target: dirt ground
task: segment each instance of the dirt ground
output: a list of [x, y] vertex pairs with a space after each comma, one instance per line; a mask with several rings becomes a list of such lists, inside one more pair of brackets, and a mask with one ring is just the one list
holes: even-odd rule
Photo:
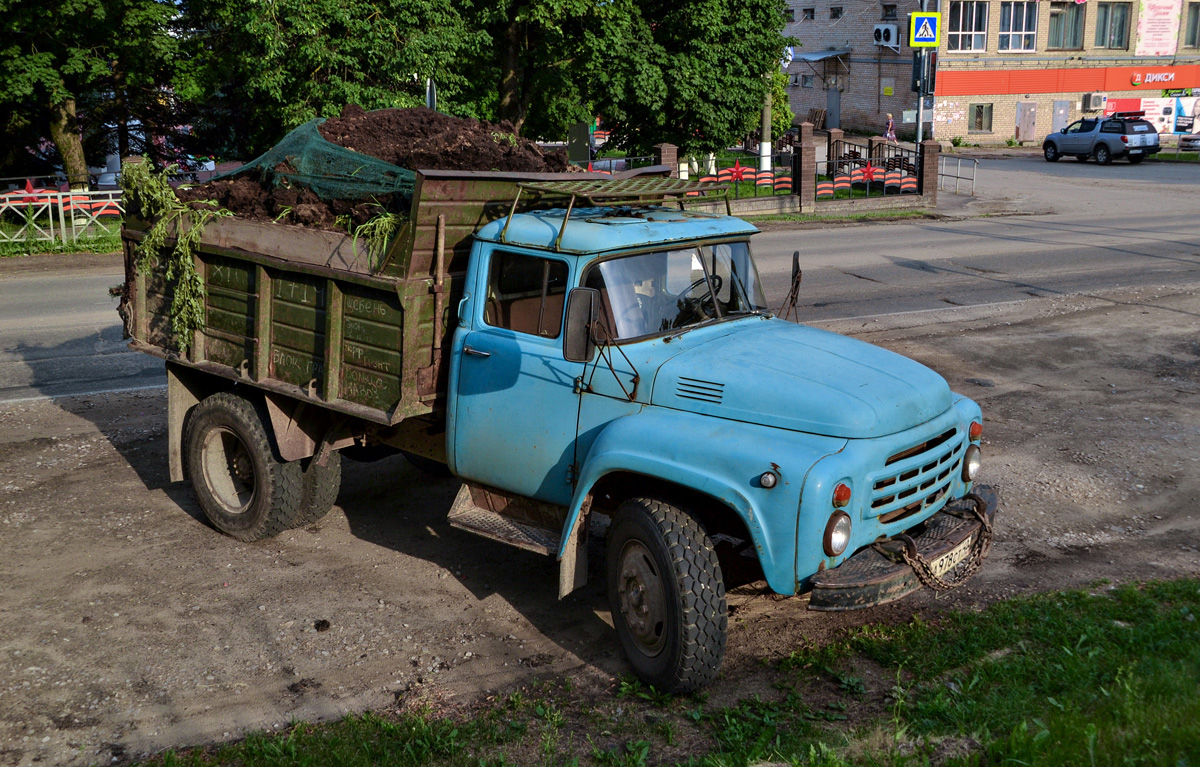
[[[559, 603], [555, 562], [450, 529], [444, 518], [457, 487], [452, 480], [430, 479], [400, 460], [348, 465], [335, 511], [319, 524], [254, 546], [233, 541], [205, 525], [187, 487], [167, 482], [164, 392], [151, 391], [0, 405], [0, 765], [109, 763], [169, 747], [236, 739], [248, 731], [282, 728], [292, 719], [323, 719], [423, 698], [449, 705], [466, 704], [548, 675], [568, 675], [578, 689], [602, 693], [625, 671], [595, 566], [590, 587]], [[969, 586], [944, 598], [922, 592], [894, 605], [848, 614], [808, 613], [805, 599], [773, 597], [756, 584], [731, 593], [730, 648], [712, 703], [771, 688], [761, 660], [780, 658], [802, 643], [823, 641], [850, 627], [974, 605], [1035, 590], [1200, 572], [1200, 284], [940, 312], [831, 327], [913, 356], [942, 373], [956, 390], [980, 400], [985, 413], [984, 480], [998, 487], [1002, 504], [991, 558]]]

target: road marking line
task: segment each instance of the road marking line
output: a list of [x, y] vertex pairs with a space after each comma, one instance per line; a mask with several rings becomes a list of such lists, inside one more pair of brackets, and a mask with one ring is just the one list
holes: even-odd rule
[[0, 399], [0, 405], [18, 404], [37, 401], [52, 400], [70, 397], [81, 397], [144, 391], [163, 389], [167, 388], [166, 384], [149, 386], [98, 390], [74, 393], [68, 393], [11, 399]]

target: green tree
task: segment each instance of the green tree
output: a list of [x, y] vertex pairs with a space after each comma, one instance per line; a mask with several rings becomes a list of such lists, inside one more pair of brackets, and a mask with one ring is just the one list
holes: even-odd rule
[[184, 9], [190, 63], [180, 79], [180, 95], [193, 106], [194, 146], [208, 152], [247, 159], [273, 146], [285, 132], [317, 116], [336, 116], [348, 102], [370, 109], [414, 106], [425, 103], [425, 78], [434, 77], [441, 98], [452, 108], [466, 76], [452, 65], [484, 38], [468, 28], [459, 12], [450, 4], [436, 0], [267, 0], [251, 3], [240, 0], [187, 0]]
[[[76, 187], [87, 182], [87, 144], [92, 154], [118, 148], [130, 152], [131, 123], [139, 124], [138, 134], [173, 128], [170, 107], [171, 62], [175, 59], [176, 40], [170, 33], [170, 23], [176, 13], [173, 3], [149, 0], [0, 0], [0, 81], [0, 102], [3, 106], [5, 135], [25, 142], [48, 136], [53, 142], [69, 182]], [[8, 162], [20, 162], [21, 152], [10, 152]]]
[[786, 40], [782, 37], [784, 0], [700, 0], [680, 4], [667, 0], [648, 0], [630, 6], [631, 16], [621, 32], [626, 38], [624, 46], [604, 46], [589, 72], [596, 98], [594, 103], [619, 144], [643, 153], [659, 142], [675, 143], [685, 152], [711, 151], [735, 143], [759, 123], [764, 98], [771, 85], [770, 74], [777, 70]]

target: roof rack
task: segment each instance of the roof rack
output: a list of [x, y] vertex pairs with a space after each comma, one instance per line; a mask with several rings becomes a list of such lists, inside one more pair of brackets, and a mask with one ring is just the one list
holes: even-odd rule
[[663, 204], [669, 201], [676, 202], [681, 210], [685, 209], [685, 202], [694, 200], [708, 202], [719, 196], [725, 201], [727, 214], [732, 215], [728, 194], [730, 183], [722, 182], [696, 181], [665, 177], [638, 177], [622, 179], [598, 179], [593, 177], [575, 180], [526, 182], [517, 184], [517, 193], [500, 236], [501, 242], [506, 242], [506, 235], [523, 190], [570, 196], [564, 220], [555, 243], [555, 251], [559, 248], [577, 198], [582, 198], [592, 205], [599, 206], [608, 203], [624, 202], [639, 205]]

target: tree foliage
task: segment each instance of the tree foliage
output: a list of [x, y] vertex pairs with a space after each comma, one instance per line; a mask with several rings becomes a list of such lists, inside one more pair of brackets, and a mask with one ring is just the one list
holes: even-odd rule
[[152, 150], [156, 147], [130, 146], [131, 124], [138, 125], [137, 136], [171, 133], [178, 124], [172, 110], [171, 76], [177, 41], [170, 33], [170, 24], [176, 13], [173, 3], [147, 0], [0, 0], [0, 101], [5, 135], [18, 139], [21, 148], [3, 159], [15, 163], [39, 151], [37, 138], [52, 138], [64, 170], [73, 182], [86, 177], [85, 144], [94, 155], [121, 148], [128, 152]]
[[[39, 138], [53, 136], [62, 163], [75, 175], [86, 156], [98, 165], [101, 153], [146, 154], [159, 163], [181, 159], [174, 144], [185, 141], [189, 153], [248, 159], [274, 145], [286, 131], [314, 117], [337, 115], [348, 102], [370, 109], [424, 104], [426, 77], [437, 82], [440, 109], [451, 114], [511, 122], [517, 132], [533, 138], [562, 139], [571, 124], [601, 116], [617, 144], [641, 153], [662, 142], [676, 143], [685, 151], [703, 151], [733, 144], [756, 126], [783, 47], [784, 0], [357, 0], [0, 0], [0, 106], [6, 146], [39, 146]], [[784, 102], [777, 95], [775, 113], [781, 115]]]
[[425, 103], [425, 78], [432, 77], [452, 105], [465, 77], [454, 65], [468, 49], [483, 42], [480, 34], [469, 29], [454, 5], [436, 0], [267, 0], [251, 3], [240, 0], [189, 0], [184, 7], [190, 60], [184, 97], [195, 106], [194, 119], [196, 148], [222, 155], [254, 156], [271, 147], [288, 130], [318, 116], [337, 116], [345, 104], [354, 103], [368, 109], [414, 106]]
[[625, 46], [604, 46], [592, 71], [596, 106], [620, 144], [642, 151], [659, 142], [674, 143], [686, 152], [709, 151], [735, 143], [758, 123], [764, 98], [771, 85], [770, 74], [777, 70], [785, 42], [782, 36], [784, 0], [698, 0], [684, 4], [664, 0], [630, 3], [627, 21], [623, 26]]

